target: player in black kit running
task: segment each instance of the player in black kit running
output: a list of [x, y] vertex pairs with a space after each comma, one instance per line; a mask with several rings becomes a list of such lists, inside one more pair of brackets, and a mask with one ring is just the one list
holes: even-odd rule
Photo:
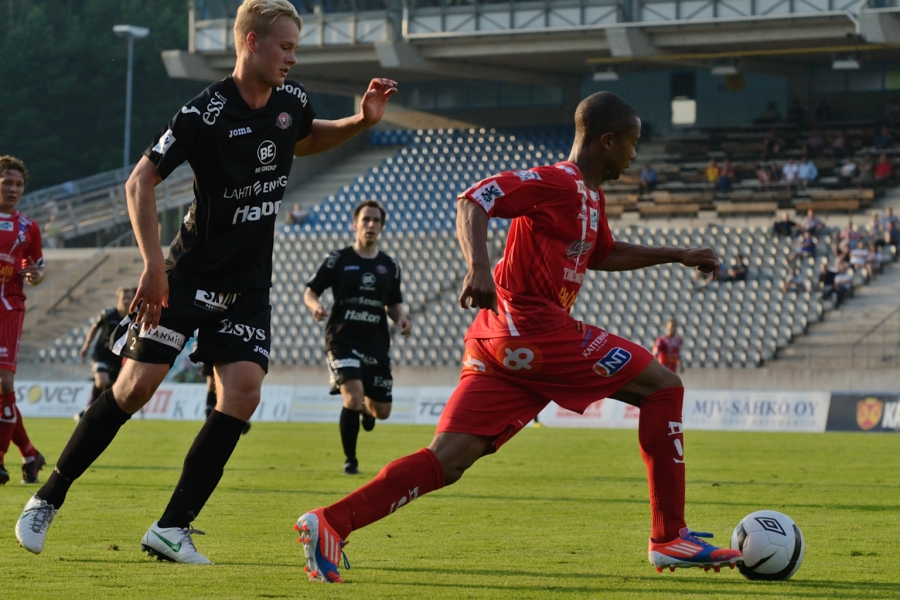
[[[352, 214], [356, 235], [353, 245], [331, 253], [307, 285], [303, 300], [318, 322], [329, 316], [325, 333], [327, 362], [330, 373], [331, 394], [341, 394], [343, 401], [340, 423], [341, 438], [345, 456], [344, 475], [359, 474], [356, 449], [361, 417], [364, 430], [372, 431], [376, 419], [387, 419], [391, 412], [392, 386], [389, 352], [390, 342], [387, 315], [395, 322], [402, 335], [410, 336], [413, 324], [403, 312], [400, 268], [394, 259], [378, 249], [378, 239], [384, 227], [386, 212], [377, 201], [367, 200], [355, 207]], [[334, 295], [334, 306], [331, 312], [320, 301], [321, 294], [330, 286]]]
[[[139, 162], [126, 185], [129, 213], [145, 265], [130, 309], [134, 318], [116, 331], [114, 350], [128, 358], [116, 383], [85, 412], [46, 483], [27, 504], [15, 527], [18, 541], [33, 554], [43, 550], [48, 528], [73, 482], [96, 460], [130, 417], [149, 401], [193, 331], [199, 329], [193, 361], [213, 363], [217, 382], [217, 407], [203, 425], [186, 456], [180, 480], [162, 517], [151, 526], [141, 541], [142, 549], [160, 558], [182, 563], [211, 564], [194, 546], [191, 525], [214, 490], [246, 424], [259, 402], [261, 385], [268, 366], [270, 343], [270, 289], [275, 220], [294, 157], [328, 151], [380, 121], [397, 83], [384, 79], [372, 80], [361, 101], [358, 115], [334, 121], [317, 120], [302, 85], [285, 79], [296, 60], [301, 20], [289, 0], [244, 0], [233, 23], [237, 58], [233, 75], [213, 85], [181, 108]], [[193, 169], [195, 199], [165, 260], [158, 239], [155, 187], [186, 159]]]

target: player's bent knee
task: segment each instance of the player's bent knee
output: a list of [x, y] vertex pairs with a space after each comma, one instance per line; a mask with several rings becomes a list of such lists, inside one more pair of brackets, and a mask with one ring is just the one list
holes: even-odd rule
[[391, 413], [392, 404], [388, 403], [371, 402], [366, 404], [367, 410], [376, 418], [382, 420], [388, 419]]

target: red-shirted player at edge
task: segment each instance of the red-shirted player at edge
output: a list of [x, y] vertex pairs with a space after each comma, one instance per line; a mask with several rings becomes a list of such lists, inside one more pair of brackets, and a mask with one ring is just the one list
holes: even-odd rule
[[4, 458], [11, 442], [18, 446], [23, 459], [22, 471], [24, 484], [38, 483], [38, 472], [45, 463], [44, 458], [30, 442], [17, 406], [14, 384], [18, 352], [25, 311], [25, 297], [22, 282], [35, 286], [45, 278], [39, 226], [34, 221], [15, 210], [24, 193], [28, 175], [23, 162], [11, 156], [0, 156], [0, 485], [9, 481], [9, 474], [4, 467]]
[[[586, 270], [621, 271], [674, 262], [716, 274], [721, 263], [710, 249], [642, 247], [613, 239], [607, 222], [600, 183], [618, 178], [635, 157], [641, 122], [633, 108], [615, 94], [601, 91], [580, 102], [575, 114], [576, 134], [568, 162], [505, 173], [480, 181], [460, 195], [457, 204], [457, 234], [468, 268], [460, 298], [461, 307], [481, 309], [465, 337], [466, 347], [460, 383], [445, 407], [431, 445], [385, 466], [376, 478], [336, 503], [301, 515], [297, 525], [310, 579], [327, 582], [343, 582], [338, 570], [345, 540], [353, 532], [391, 514], [410, 501], [456, 482], [480, 457], [497, 451], [551, 401], [580, 414], [596, 400], [609, 397], [640, 407], [638, 439], [648, 475], [652, 522], [648, 560], [660, 571], [666, 567], [732, 567], [742, 560], [741, 552], [713, 547], [702, 539], [712, 535], [690, 531], [685, 522], [685, 459], [682, 428], [683, 385], [679, 377], [658, 363], [645, 348], [569, 316]], [[486, 242], [489, 218], [512, 218], [503, 259], [491, 270]]]
[[652, 351], [653, 356], [665, 367], [674, 372], [683, 372], [683, 368], [681, 363], [680, 354], [682, 343], [682, 338], [677, 335], [677, 322], [675, 318], [670, 318], [665, 322], [666, 331], [665, 335], [659, 336], [655, 341]]

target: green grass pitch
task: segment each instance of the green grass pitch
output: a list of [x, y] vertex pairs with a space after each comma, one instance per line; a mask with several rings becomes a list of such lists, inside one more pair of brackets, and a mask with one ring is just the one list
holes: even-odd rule
[[[31, 489], [14, 480], [0, 490], [0, 592], [4, 598], [93, 598], [647, 598], [884, 599], [900, 597], [897, 543], [900, 539], [900, 440], [893, 435], [839, 434], [687, 433], [687, 520], [695, 529], [715, 532], [718, 544], [727, 545], [732, 528], [744, 515], [759, 509], [780, 510], [796, 520], [808, 540], [805, 563], [790, 582], [750, 582], [733, 570], [715, 574], [693, 569], [657, 574], [646, 559], [649, 518], [646, 483], [635, 431], [527, 429], [497, 454], [483, 459], [458, 484], [415, 501], [387, 519], [353, 534], [347, 549], [351, 564], [344, 586], [308, 583], [292, 526], [302, 511], [333, 502], [371, 477], [388, 461], [428, 444], [433, 428], [382, 425], [360, 436], [361, 477], [344, 477], [337, 425], [259, 423], [241, 440], [220, 485], [194, 526], [208, 533], [195, 538], [199, 549], [216, 563], [212, 568], [159, 563], [139, 551], [140, 537], [161, 512], [180, 473], [181, 461], [200, 423], [135, 421], [126, 425], [109, 449], [75, 486], [50, 530], [46, 550], [36, 557], [18, 546], [12, 529]], [[32, 419], [27, 424], [34, 441], [52, 463], [74, 427], [71, 421]], [[17, 458], [13, 447], [6, 464], [13, 472]]]

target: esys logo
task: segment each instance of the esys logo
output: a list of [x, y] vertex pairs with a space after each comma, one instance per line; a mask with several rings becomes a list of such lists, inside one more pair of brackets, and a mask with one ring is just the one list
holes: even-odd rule
[[280, 200], [273, 203], [267, 201], [258, 206], [252, 205], [246, 205], [235, 210], [233, 220], [233, 224], [239, 222], [256, 221], [265, 216], [269, 216], [278, 214], [281, 202]]
[[603, 377], [610, 377], [619, 371], [631, 360], [632, 356], [630, 352], [618, 347], [614, 347], [602, 358], [593, 366], [594, 372]]
[[220, 328], [217, 333], [233, 335], [241, 338], [244, 342], [248, 342], [254, 339], [261, 341], [266, 341], [265, 329], [257, 328], [247, 325], [234, 323], [227, 319], [223, 319], [220, 323]]

